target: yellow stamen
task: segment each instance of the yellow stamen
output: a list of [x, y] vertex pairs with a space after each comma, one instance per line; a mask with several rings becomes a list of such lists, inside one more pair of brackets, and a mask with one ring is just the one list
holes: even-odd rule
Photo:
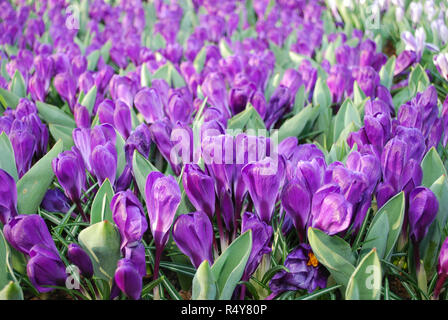
[[307, 266], [311, 266], [316, 267], [318, 266], [318, 261], [314, 254], [311, 251], [309, 254], [308, 252], [309, 259], [307, 263]]

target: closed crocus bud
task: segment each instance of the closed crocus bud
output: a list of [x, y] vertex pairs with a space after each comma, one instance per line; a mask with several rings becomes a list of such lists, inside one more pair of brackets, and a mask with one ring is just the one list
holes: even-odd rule
[[279, 191], [284, 182], [285, 174], [285, 159], [281, 156], [276, 157], [278, 158], [266, 157], [265, 159], [255, 162], [250, 163], [243, 167], [241, 173], [254, 205], [256, 212], [262, 221], [268, 224], [270, 223]]
[[171, 141], [171, 134], [173, 129], [172, 125], [169, 120], [165, 119], [166, 120], [159, 120], [152, 124], [149, 129], [151, 134], [151, 140], [156, 144], [159, 151], [163, 156], [171, 165], [175, 173], [180, 173], [181, 169], [179, 164], [172, 163], [171, 158], [171, 151], [173, 147], [173, 141]]
[[131, 111], [127, 104], [121, 101], [116, 101], [116, 104], [113, 117], [114, 121], [115, 128], [120, 132], [124, 139], [128, 138], [132, 129]]
[[193, 265], [196, 269], [205, 260], [209, 261], [211, 265], [213, 262], [212, 249], [214, 233], [213, 232], [213, 228], [210, 220], [204, 212], [199, 211], [187, 214], [180, 215], [173, 224], [173, 237], [176, 244], [179, 248], [181, 252], [188, 256]]
[[75, 103], [75, 98], [77, 86], [76, 82], [74, 78], [70, 73], [66, 72], [67, 73], [60, 73], [55, 76], [54, 81], [54, 85], [56, 90], [60, 95], [68, 104], [70, 108], [74, 108], [73, 107]]
[[142, 278], [134, 265], [130, 259], [125, 258], [118, 261], [117, 267], [114, 278], [115, 282], [120, 289], [124, 294], [132, 299], [136, 300], [140, 299], [142, 288]]
[[353, 83], [352, 76], [349, 70], [343, 65], [335, 64], [337, 65], [332, 66], [329, 75], [327, 79], [327, 84], [330, 91], [332, 95], [332, 102], [337, 103], [342, 102], [344, 95], [346, 91], [350, 92], [350, 88], [353, 88]]
[[438, 259], [437, 271], [438, 273], [438, 279], [434, 291], [433, 295], [434, 299], [438, 299], [441, 289], [442, 289], [445, 282], [448, 277], [448, 236], [443, 243], [441, 247]]
[[66, 268], [56, 251], [52, 250], [38, 243], [37, 245], [33, 246], [29, 253], [30, 257], [31, 257], [27, 264], [27, 275], [34, 287], [40, 292], [49, 292], [55, 289], [48, 286], [65, 286], [65, 282], [67, 277]]
[[95, 84], [95, 80], [93, 74], [94, 73], [90, 71], [86, 71], [79, 76], [78, 81], [78, 87], [80, 92], [84, 92], [84, 94], [87, 94], [93, 86]]
[[0, 168], [0, 222], [5, 225], [9, 220], [16, 216], [17, 216], [17, 193], [16, 184], [13, 177], [10, 176], [7, 172]]
[[257, 215], [249, 212], [245, 212], [242, 217], [242, 233], [251, 230], [252, 234], [252, 246], [251, 251], [245, 270], [243, 274], [243, 279], [247, 281], [250, 277], [255, 271], [260, 263], [264, 254], [267, 254], [271, 252], [270, 244], [273, 231], [272, 227], [259, 219]]
[[168, 240], [169, 231], [181, 199], [181, 195], [179, 186], [173, 176], [166, 176], [159, 172], [151, 172], [147, 177], [145, 192], [147, 207], [151, 230], [155, 241], [156, 247], [163, 249], [163, 248]]
[[36, 214], [19, 215], [13, 218], [5, 225], [3, 230], [6, 240], [17, 250], [25, 254], [30, 255], [30, 252], [33, 246], [38, 244], [42, 245], [55, 252], [57, 252], [57, 250], [54, 242], [43, 218]]
[[56, 212], [65, 213], [69, 211], [70, 207], [69, 203], [68, 202], [69, 200], [65, 195], [60, 189], [51, 189], [46, 192], [46, 193], [42, 201], [41, 206], [44, 210], [51, 212]]
[[230, 108], [234, 115], [239, 113], [245, 109], [250, 97], [252, 96], [252, 93], [256, 91], [256, 86], [252, 83], [246, 83], [246, 84], [234, 87], [230, 90], [229, 95]]
[[134, 130], [126, 141], [125, 147], [126, 157], [127, 162], [131, 164], [132, 160], [134, 150], [138, 150], [146, 159], [147, 157], [148, 159], [151, 145], [151, 134], [147, 125], [143, 123], [138, 126]]
[[357, 172], [353, 171], [342, 166], [340, 166], [333, 169], [332, 174], [332, 180], [336, 183], [341, 187], [341, 193], [344, 194], [345, 199], [354, 205], [361, 201], [364, 193], [367, 191], [368, 186], [368, 182], [367, 178], [364, 174]]
[[348, 228], [352, 218], [353, 208], [352, 204], [346, 200], [344, 196], [340, 192], [339, 186], [330, 184], [322, 186], [314, 195], [312, 202], [312, 227], [319, 229], [330, 235], [337, 234], [344, 231]]
[[150, 124], [154, 122], [163, 118], [164, 114], [162, 101], [156, 89], [144, 87], [135, 95], [134, 102], [136, 108], [143, 116], [146, 122]]
[[321, 186], [323, 184], [326, 167], [325, 161], [321, 158], [316, 158], [309, 161], [298, 161], [295, 171], [295, 176], [304, 187], [306, 187], [310, 194], [314, 194]]
[[215, 199], [214, 182], [212, 178], [204, 173], [198, 165], [192, 164], [186, 164], [185, 167], [184, 173], [182, 178], [185, 191], [190, 201], [196, 209], [205, 212], [211, 221], [215, 211]]
[[311, 211], [311, 203], [312, 195], [307, 188], [300, 183], [298, 179], [292, 179], [289, 183], [285, 185], [282, 191], [281, 197], [281, 201], [282, 205], [286, 212], [290, 217], [299, 235], [299, 240], [302, 241], [305, 239], [305, 234], [306, 226], [308, 222]]
[[425, 187], [417, 187], [409, 194], [409, 209], [408, 214], [411, 240], [416, 244], [420, 243], [426, 235], [431, 224], [434, 220], [437, 214], [439, 206], [437, 198], [431, 190]]
[[221, 111], [224, 116], [230, 117], [229, 106], [227, 95], [225, 80], [223, 75], [217, 72], [210, 72], [204, 80], [201, 87], [202, 91], [208, 98], [209, 103]]
[[128, 259], [132, 262], [142, 278], [147, 275], [146, 267], [146, 252], [145, 247], [140, 241], [137, 245], [130, 247], [124, 247], [122, 250], [124, 258]]
[[119, 192], [111, 199], [111, 208], [113, 219], [117, 226], [120, 232], [122, 241], [122, 248], [126, 246], [135, 246], [142, 238], [145, 231], [147, 230], [148, 226], [142, 206], [137, 197], [129, 190], [125, 191]]
[[354, 78], [357, 82], [361, 89], [362, 89], [366, 96], [370, 97], [374, 97], [377, 85], [380, 83], [380, 78], [377, 72], [372, 67], [368, 66], [360, 67], [354, 69], [352, 73]]
[[394, 72], [394, 76], [395, 76], [401, 73], [410, 67], [417, 60], [417, 56], [415, 52], [410, 50], [404, 50], [404, 51], [400, 53], [397, 57]]
[[28, 171], [31, 165], [32, 159], [37, 147], [37, 143], [36, 138], [32, 133], [32, 132], [25, 122], [19, 120], [15, 120], [12, 124], [9, 136], [14, 152], [15, 159], [18, 173], [20, 179], [27, 171]]
[[448, 81], [448, 53], [441, 53], [439, 54], [434, 56], [434, 63], [437, 69], [443, 78]]
[[28, 91], [31, 95], [31, 96], [34, 101], [45, 101], [47, 91], [45, 88], [45, 83], [43, 79], [41, 78], [36, 74], [34, 74], [30, 79], [28, 83]]
[[102, 124], [107, 124], [114, 125], [114, 115], [115, 105], [113, 101], [109, 99], [105, 99], [105, 100], [101, 102], [98, 106], [97, 113], [99, 121]]
[[73, 58], [71, 61], [71, 68], [72, 74], [76, 77], [78, 77], [87, 70], [87, 63], [88, 65], [87, 58], [83, 55], [79, 55], [74, 57]]
[[168, 100], [168, 104], [166, 107], [166, 113], [169, 119], [174, 123], [180, 122], [186, 124], [191, 122], [191, 116], [193, 109], [193, 104], [191, 98], [181, 92], [177, 90], [171, 94]]
[[137, 91], [137, 87], [131, 78], [117, 75], [114, 75], [111, 80], [109, 85], [110, 87], [110, 91], [111, 97], [117, 102], [119, 100], [123, 101], [130, 109], [133, 105], [134, 96]]
[[286, 69], [282, 79], [280, 83], [280, 85], [284, 85], [285, 87], [289, 88], [291, 96], [295, 97], [296, 94], [303, 81], [299, 72], [293, 69]]
[[79, 201], [83, 190], [85, 189], [86, 177], [85, 169], [83, 161], [78, 152], [74, 147], [72, 150], [65, 151], [59, 154], [57, 158], [53, 159], [52, 164], [53, 170], [59, 182], [63, 188], [66, 194], [71, 200], [75, 202]]
[[90, 128], [90, 115], [88, 110], [86, 107], [79, 104], [76, 104], [74, 108], [74, 116], [75, 122], [78, 128]]
[[250, 99], [250, 102], [254, 108], [259, 114], [262, 119], [264, 119], [266, 114], [267, 106], [266, 100], [263, 93], [261, 91], [257, 91], [255, 92], [254, 92]]
[[90, 278], [93, 276], [94, 271], [92, 262], [89, 256], [79, 245], [73, 243], [68, 246], [67, 254], [68, 258], [68, 260], [79, 268], [83, 276]]
[[288, 87], [281, 85], [276, 88], [269, 101], [265, 118], [266, 127], [270, 128], [287, 112], [288, 112], [291, 106], [291, 100], [293, 96], [291, 96], [291, 92]]
[[373, 155], [369, 154], [362, 154], [356, 151], [352, 151], [348, 156], [346, 160], [346, 165], [348, 169], [362, 173], [367, 177], [369, 190], [373, 191], [375, 187], [381, 176], [381, 169], [379, 159]]
[[109, 141], [104, 145], [97, 145], [92, 151], [90, 157], [90, 161], [92, 168], [93, 173], [94, 173], [98, 180], [99, 186], [103, 183], [106, 178], [114, 185], [116, 175], [117, 167], [117, 152], [115, 147], [113, 143]]

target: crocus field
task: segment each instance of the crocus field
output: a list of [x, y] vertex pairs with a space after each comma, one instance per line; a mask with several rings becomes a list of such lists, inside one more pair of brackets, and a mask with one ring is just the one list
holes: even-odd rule
[[448, 300], [448, 39], [448, 0], [97, 0], [0, 0], [0, 300], [312, 300]]

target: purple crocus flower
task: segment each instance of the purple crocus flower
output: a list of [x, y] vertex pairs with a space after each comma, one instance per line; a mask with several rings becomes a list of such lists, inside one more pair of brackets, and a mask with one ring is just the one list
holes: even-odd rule
[[242, 223], [241, 232], [243, 233], [249, 230], [253, 231], [252, 232], [252, 247], [250, 255], [244, 271], [242, 279], [247, 281], [250, 277], [255, 271], [260, 263], [264, 254], [269, 254], [271, 251], [270, 243], [273, 232], [272, 227], [259, 219], [257, 215], [249, 212], [245, 212], [242, 217]]
[[204, 173], [201, 168], [197, 165], [193, 164], [186, 164], [183, 176], [183, 183], [184, 189], [189, 199], [195, 208], [206, 213], [211, 221], [215, 211], [215, 201], [214, 182], [212, 178]]
[[286, 113], [290, 110], [291, 106], [291, 102], [294, 96], [291, 94], [291, 90], [285, 86], [281, 85], [276, 88], [269, 101], [266, 112], [265, 119], [266, 127], [270, 128]]
[[93, 275], [94, 271], [92, 262], [89, 256], [79, 245], [73, 243], [68, 246], [67, 255], [70, 262], [77, 266], [80, 270], [82, 275], [86, 277], [91, 278]]
[[135, 95], [134, 102], [136, 108], [143, 116], [146, 122], [150, 124], [156, 122], [154, 121], [160, 120], [164, 118], [164, 111], [162, 101], [157, 90], [153, 88], [148, 88], [144, 87]]
[[123, 292], [129, 297], [135, 300], [140, 299], [142, 288], [142, 278], [139, 273], [135, 266], [130, 259], [125, 258], [118, 261], [117, 267], [114, 278], [116, 284], [120, 289]]
[[69, 211], [70, 207], [68, 200], [69, 202], [69, 200], [65, 195], [60, 189], [51, 189], [46, 192], [46, 193], [42, 201], [41, 206], [44, 210], [51, 212], [56, 212], [65, 213]]
[[145, 246], [140, 242], [136, 245], [131, 247], [127, 246], [122, 249], [123, 254], [124, 258], [128, 259], [132, 262], [139, 273], [141, 277], [147, 276], [146, 275], [146, 253]]
[[34, 287], [40, 292], [48, 292], [55, 289], [47, 286], [64, 286], [67, 275], [65, 271], [66, 269], [64, 264], [57, 253], [58, 252], [52, 250], [47, 247], [40, 244], [36, 244], [29, 250], [30, 259], [27, 264], [27, 275]]
[[308, 222], [311, 211], [311, 205], [312, 195], [307, 187], [304, 186], [299, 180], [300, 179], [295, 178], [287, 183], [284, 187], [282, 191], [281, 197], [281, 201], [282, 205], [286, 212], [289, 216], [297, 231], [299, 235], [299, 240], [302, 241], [306, 238], [305, 232]]
[[439, 253], [438, 262], [437, 268], [438, 278], [434, 292], [433, 297], [434, 295], [434, 299], [438, 299], [440, 292], [442, 289], [445, 282], [448, 277], [448, 236], [444, 241], [442, 245]]
[[55, 244], [47, 227], [43, 218], [36, 214], [28, 214], [26, 215], [19, 215], [14, 217], [5, 225], [3, 230], [6, 240], [17, 250], [25, 254], [30, 255], [30, 252], [33, 246], [38, 244], [44, 246], [50, 250], [57, 252]]
[[16, 184], [13, 177], [8, 174], [7, 172], [0, 168], [0, 222], [4, 225], [14, 217], [17, 216], [17, 193]]
[[352, 218], [353, 210], [353, 206], [350, 202], [346, 200], [343, 194], [341, 194], [341, 190], [339, 186], [332, 184], [328, 184], [323, 186], [314, 194], [312, 202], [312, 227], [319, 229], [330, 235], [337, 234], [346, 230], [349, 226]]
[[92, 151], [90, 158], [90, 163], [92, 167], [93, 172], [97, 178], [100, 185], [107, 179], [114, 185], [116, 175], [117, 167], [117, 152], [115, 147], [112, 142], [108, 141], [105, 145], [97, 145]]
[[273, 277], [269, 285], [272, 291], [271, 298], [285, 291], [307, 290], [310, 293], [318, 288], [325, 288], [327, 284], [328, 273], [326, 270], [318, 261], [311, 250], [311, 247], [307, 244], [300, 244], [297, 248], [292, 251], [287, 257], [285, 261], [285, 267], [290, 271], [282, 270]]
[[270, 223], [277, 197], [283, 184], [285, 176], [285, 161], [282, 156], [278, 156], [278, 158], [266, 157], [265, 159], [255, 162], [250, 163], [243, 167], [241, 173], [255, 207], [256, 212], [262, 221], [266, 222], [268, 224]]
[[13, 121], [9, 135], [10, 140], [13, 148], [19, 177], [20, 178], [28, 171], [31, 166], [32, 159], [37, 147], [37, 143], [36, 138], [33, 134], [28, 125], [23, 121], [17, 119]]
[[409, 50], [405, 50], [399, 54], [396, 59], [395, 69], [394, 72], [394, 76], [395, 76], [401, 73], [407, 69], [417, 60], [417, 56], [415, 52]]
[[148, 213], [151, 231], [157, 248], [162, 249], [166, 244], [168, 240], [169, 231], [173, 221], [176, 212], [181, 200], [181, 195], [179, 186], [173, 176], [166, 176], [159, 172], [151, 172], [148, 176], [146, 183], [145, 193]]
[[431, 224], [434, 220], [437, 214], [439, 206], [437, 198], [431, 190], [425, 187], [421, 186], [413, 189], [409, 196], [409, 206], [408, 213], [410, 233], [411, 240], [416, 244], [420, 243], [426, 235]]
[[195, 268], [198, 268], [201, 263], [206, 259], [211, 265], [213, 262], [212, 249], [214, 233], [213, 231], [213, 227], [207, 215], [201, 211], [180, 215], [173, 224], [173, 237], [176, 244], [179, 248], [181, 252], [187, 255]]
[[126, 141], [125, 146], [126, 159], [128, 163], [132, 163], [132, 158], [135, 149], [146, 158], [150, 157], [149, 156], [151, 144], [151, 134], [149, 129], [146, 124], [143, 123], [138, 126], [132, 132]]
[[88, 110], [86, 107], [79, 104], [76, 104], [74, 108], [74, 116], [75, 122], [78, 128], [90, 128], [90, 115]]
[[122, 245], [121, 243], [122, 248], [126, 246], [135, 246], [142, 238], [145, 231], [147, 230], [148, 226], [142, 206], [137, 197], [129, 190], [116, 193], [112, 199], [110, 205], [114, 222], [117, 226], [121, 235]]
[[130, 109], [127, 104], [122, 101], [118, 100], [115, 104], [114, 115], [113, 113], [114, 125], [115, 127], [125, 140], [128, 138], [132, 130], [132, 126], [131, 113]]
[[73, 76], [70, 73], [66, 72], [64, 73], [60, 73], [55, 76], [54, 81], [54, 85], [56, 90], [59, 94], [68, 104], [71, 109], [74, 107], [77, 84]]

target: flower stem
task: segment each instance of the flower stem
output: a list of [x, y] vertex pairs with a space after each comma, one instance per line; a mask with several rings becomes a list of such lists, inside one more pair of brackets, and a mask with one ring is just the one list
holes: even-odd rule
[[79, 199], [74, 201], [77, 208], [82, 217], [83, 221], [87, 223], [89, 222], [89, 220], [86, 215], [82, 207], [80, 200]]
[[[159, 270], [162, 248], [158, 246], [156, 246], [156, 251], [154, 265], [154, 275], [153, 279], [154, 281], [158, 279], [159, 275]], [[159, 286], [156, 286], [154, 289], [154, 296], [153, 294], [154, 300], [160, 300]]]
[[433, 293], [433, 300], [438, 300], [439, 298], [440, 293], [446, 280], [448, 276], [448, 274], [441, 274], [438, 279]]

